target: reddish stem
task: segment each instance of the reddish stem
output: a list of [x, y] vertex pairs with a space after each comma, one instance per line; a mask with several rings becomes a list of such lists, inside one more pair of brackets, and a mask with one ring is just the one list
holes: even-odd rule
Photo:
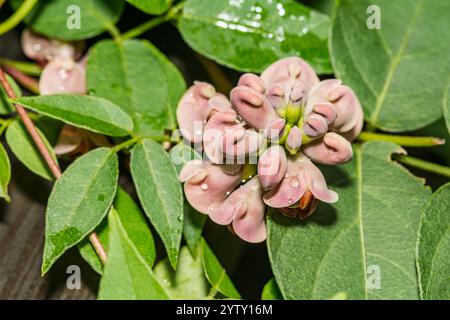
[[30, 91], [34, 93], [38, 93], [39, 91], [39, 87], [38, 83], [35, 79], [28, 76], [16, 69], [9, 66], [4, 65], [0, 67], [2, 67], [6, 73], [7, 73], [12, 77], [21, 85]]
[[[37, 130], [29, 116], [23, 106], [18, 104], [14, 103], [16, 109], [27, 130], [38, 148], [41, 154], [51, 171], [54, 176], [57, 180], [61, 177], [62, 173], [58, 165], [55, 161], [50, 154]], [[90, 234], [89, 238], [91, 242], [101, 261], [105, 264], [107, 260], [106, 252], [101, 243], [96, 233], [94, 232]], [[16, 96], [12, 88], [6, 78], [4, 71], [0, 67], [0, 84], [4, 87], [5, 91], [10, 99], [15, 99]]]

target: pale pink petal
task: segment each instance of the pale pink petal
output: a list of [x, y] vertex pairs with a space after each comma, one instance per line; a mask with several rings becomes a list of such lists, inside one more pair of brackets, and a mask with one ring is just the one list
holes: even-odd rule
[[285, 90], [283, 86], [281, 84], [275, 83], [270, 86], [268, 90], [266, 95], [273, 108], [277, 109], [283, 107], [287, 102], [285, 94]]
[[41, 75], [39, 82], [40, 95], [59, 94], [82, 94], [86, 93], [86, 83], [85, 68], [81, 65], [69, 59], [64, 60], [60, 59], [55, 59], [46, 65]]
[[258, 177], [261, 185], [265, 190], [269, 190], [273, 188], [281, 182], [285, 175], [287, 167], [287, 158], [284, 149], [278, 145], [274, 145], [267, 149], [261, 156], [258, 161]]
[[38, 34], [26, 28], [22, 33], [21, 42], [24, 53], [30, 59], [42, 62], [45, 61], [51, 61], [58, 58], [61, 59], [68, 59], [77, 60], [81, 57], [84, 46], [84, 42], [77, 42], [69, 43], [47, 38], [47, 37]]
[[268, 100], [264, 95], [249, 87], [245, 86], [240, 86], [233, 89], [230, 94], [233, 107], [244, 121], [255, 129], [265, 129], [276, 120], [280, 118]]
[[264, 94], [265, 90], [265, 85], [263, 80], [258, 76], [254, 74], [248, 73], [241, 75], [237, 86], [245, 86], [249, 87], [262, 94]]
[[226, 225], [231, 223], [234, 231], [239, 237], [248, 242], [255, 243], [265, 241], [267, 233], [264, 219], [265, 213], [265, 206], [262, 200], [262, 189], [256, 176], [247, 183], [234, 191], [217, 210], [214, 210], [210, 215], [212, 220], [219, 224]]
[[184, 189], [186, 197], [191, 206], [201, 213], [208, 214], [212, 213], [224, 202], [227, 197], [240, 183], [240, 171], [234, 174], [230, 174], [222, 169], [222, 166], [217, 165], [207, 162], [201, 162], [201, 160], [192, 160], [185, 165], [180, 173], [180, 181], [184, 182]]
[[299, 160], [303, 168], [305, 174], [307, 186], [315, 198], [319, 199], [321, 201], [329, 203], [335, 203], [338, 199], [338, 194], [333, 191], [328, 189], [325, 179], [320, 169], [315, 166], [307, 157], [300, 157]]
[[281, 182], [274, 188], [268, 192], [264, 196], [264, 202], [269, 206], [275, 208], [281, 208], [291, 206], [298, 202], [303, 195], [307, 189], [306, 179], [305, 178], [304, 171], [300, 162], [296, 160], [289, 158], [287, 164], [287, 168], [286, 173]]
[[289, 132], [286, 142], [286, 146], [291, 153], [294, 154], [297, 152], [302, 144], [302, 131], [296, 126], [294, 126]]
[[336, 117], [329, 129], [338, 133], [348, 133], [346, 136], [351, 140], [357, 136], [362, 128], [363, 120], [363, 114], [361, 106], [354, 92], [348, 87], [342, 84], [341, 80], [329, 79], [321, 82], [310, 91], [306, 107], [306, 113], [308, 114], [314, 111], [318, 112], [316, 109], [318, 105], [330, 103], [335, 107]]
[[245, 135], [245, 129], [242, 124], [237, 121], [237, 113], [231, 109], [216, 113], [210, 118], [205, 127], [203, 135], [203, 146], [205, 153], [212, 162], [218, 164], [223, 163], [224, 155], [222, 151], [224, 140], [224, 134], [227, 129], [232, 131], [241, 138]]
[[310, 137], [315, 138], [321, 137], [321, 136], [325, 135], [328, 130], [328, 125], [326, 119], [322, 116], [318, 114], [314, 113], [307, 117], [306, 122], [303, 124], [302, 129], [304, 133]]
[[197, 82], [188, 89], [179, 102], [177, 110], [177, 118], [180, 130], [183, 136], [191, 142], [196, 144], [201, 142], [203, 137], [203, 132], [204, 126], [209, 116], [210, 116], [211, 108], [208, 103], [209, 99], [213, 98], [217, 94], [213, 86], [205, 82]]
[[61, 131], [56, 145], [54, 149], [56, 155], [59, 156], [71, 153], [77, 150], [80, 146], [83, 140], [83, 136], [82, 131], [70, 125], [64, 125]]
[[280, 84], [285, 88], [291, 88], [293, 81], [301, 81], [304, 85], [307, 92], [315, 85], [319, 82], [319, 80], [316, 74], [309, 64], [302, 59], [297, 57], [291, 57], [278, 60], [267, 68], [262, 74], [261, 77], [268, 89], [271, 85], [276, 83]]
[[324, 136], [323, 140], [313, 142], [309, 144], [303, 146], [303, 152], [315, 162], [317, 163], [329, 165], [337, 165], [342, 164], [351, 160], [353, 154], [351, 145], [349, 141], [340, 135], [333, 132], [329, 132]]

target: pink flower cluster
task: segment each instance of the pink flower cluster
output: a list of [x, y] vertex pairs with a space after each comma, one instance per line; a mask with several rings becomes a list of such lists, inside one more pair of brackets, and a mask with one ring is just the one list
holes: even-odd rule
[[[204, 152], [205, 160], [192, 160], [183, 167], [179, 177], [183, 183], [187, 201], [199, 212], [206, 214], [218, 224], [229, 225], [238, 236], [247, 242], [260, 242], [266, 239], [265, 213], [267, 206], [278, 209], [287, 216], [306, 218], [314, 211], [319, 201], [334, 203], [339, 199], [337, 193], [328, 189], [324, 176], [315, 164], [336, 165], [349, 161], [352, 157], [351, 141], [359, 135], [363, 125], [363, 113], [359, 101], [351, 89], [335, 79], [320, 81], [312, 68], [298, 56], [279, 60], [270, 66], [259, 76], [247, 73], [241, 76], [237, 86], [230, 92], [230, 99], [219, 93], [209, 83], [197, 82], [181, 98], [177, 111], [177, 117], [181, 132], [185, 139]], [[249, 159], [258, 159], [254, 163]]]

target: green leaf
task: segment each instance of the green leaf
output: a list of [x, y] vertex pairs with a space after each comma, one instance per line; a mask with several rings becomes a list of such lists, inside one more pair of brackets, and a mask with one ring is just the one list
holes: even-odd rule
[[[107, 30], [118, 21], [123, 11], [125, 0], [53, 0], [49, 1], [39, 1], [24, 21], [29, 25], [37, 32], [52, 38], [56, 38], [64, 40], [79, 40], [93, 37]], [[17, 10], [24, 0], [11, 0], [10, 3], [13, 9]], [[76, 25], [79, 20], [79, 27]]]
[[129, 116], [117, 106], [105, 99], [97, 97], [77, 95], [51, 95], [28, 97], [20, 98], [13, 100], [27, 108], [52, 118], [57, 119], [69, 124], [95, 132], [112, 136], [127, 136], [133, 128], [133, 123]]
[[450, 134], [450, 131], [450, 88], [450, 80], [449, 82], [444, 96], [443, 103], [443, 111], [444, 117], [446, 124], [447, 129]]
[[282, 295], [274, 278], [271, 278], [266, 284], [263, 289], [261, 299], [264, 300], [283, 300], [283, 299]]
[[[114, 208], [123, 228], [131, 243], [139, 253], [147, 264], [151, 267], [153, 266], [156, 256], [154, 240], [149, 227], [142, 212], [129, 194], [119, 187], [113, 204]], [[103, 266], [92, 246], [86, 238], [80, 245], [80, 252], [84, 259], [92, 266], [94, 270], [101, 274]], [[109, 241], [108, 237], [109, 233], [109, 227], [107, 223], [107, 218], [102, 223], [96, 230], [105, 249], [108, 253]]]
[[41, 273], [45, 274], [56, 260], [67, 250], [81, 241], [98, 226], [107, 213], [113, 201], [116, 192], [119, 172], [117, 155], [107, 148], [98, 148], [84, 155], [73, 162], [64, 172], [62, 176], [55, 184], [49, 198], [46, 213], [46, 221], [44, 255]]
[[11, 175], [11, 170], [9, 158], [7, 153], [2, 144], [0, 144], [0, 197], [5, 199], [8, 202], [10, 202], [10, 198], [8, 194], [8, 185], [10, 181]]
[[[202, 214], [197, 211], [185, 200], [184, 203], [184, 217], [183, 236], [192, 254], [196, 254], [197, 250], [196, 249], [200, 241], [204, 225], [207, 219], [207, 215]], [[179, 174], [184, 165], [190, 160], [201, 159], [201, 155], [183, 142], [180, 142], [170, 150], [170, 157], [177, 171], [177, 174]]]
[[141, 203], [146, 214], [160, 236], [166, 249], [171, 264], [175, 268], [177, 264], [178, 254], [181, 238], [183, 222], [183, 196], [180, 183], [177, 176], [176, 171], [170, 160], [169, 156], [158, 143], [148, 139], [144, 139], [133, 148], [131, 154], [131, 173]]
[[186, 89], [183, 77], [174, 65], [156, 48], [147, 41], [143, 40], [129, 40], [122, 43], [117, 43], [111, 40], [105, 40], [96, 44], [90, 51], [87, 67], [87, 82], [89, 93], [93, 95], [105, 98], [115, 103], [119, 106], [133, 118], [135, 126], [135, 132], [145, 135], [161, 135], [167, 126], [172, 129], [176, 128], [176, 107], [181, 96]]
[[[9, 98], [3, 87], [4, 86], [0, 86], [0, 114], [4, 115], [7, 114], [14, 112], [15, 108], [14, 107], [9, 100]], [[6, 74], [6, 77], [13, 90], [16, 95], [17, 96], [21, 96], [21, 90], [20, 88], [14, 80], [13, 78]]]
[[203, 298], [207, 296], [210, 287], [203, 271], [201, 257], [198, 255], [192, 255], [187, 247], [181, 247], [180, 254], [179, 263], [175, 272], [167, 258], [157, 264], [154, 270], [156, 277], [160, 279], [163, 285], [167, 290], [171, 299], [186, 299], [190, 300]]
[[[450, 66], [450, 59], [448, 53], [450, 49], [450, 42], [444, 40], [449, 38], [448, 17], [445, 13], [450, 11], [450, 2], [438, 0], [402, 0], [398, 1], [384, 0], [340, 0], [337, 6], [332, 30], [331, 43], [332, 62], [338, 78], [341, 79], [355, 91], [364, 108], [366, 120], [377, 128], [393, 132], [412, 130], [423, 127], [441, 117], [442, 113], [442, 103]], [[366, 22], [371, 19], [366, 9], [373, 4], [379, 5], [381, 13], [381, 29], [369, 29]]]
[[423, 185], [423, 181], [413, 176], [405, 169], [390, 159], [392, 153], [403, 151], [395, 144], [384, 142], [369, 142], [355, 148], [353, 161], [340, 167], [324, 167], [323, 171], [331, 188], [337, 191], [340, 198], [338, 202], [332, 206], [321, 203], [315, 213], [307, 220], [301, 221], [285, 218], [274, 210], [268, 222], [268, 249], [274, 276], [285, 299], [329, 299], [333, 297], [347, 295], [349, 299], [418, 299], [418, 286], [415, 265], [415, 245], [419, 221], [421, 212], [431, 193], [429, 189]]
[[439, 188], [433, 195], [427, 205], [422, 216], [419, 233], [417, 264], [419, 276], [421, 298], [425, 299], [436, 300], [440, 299], [445, 300], [450, 300], [450, 264], [449, 266], [450, 256], [450, 183]]
[[163, 13], [170, 7], [172, 0], [128, 0], [126, 1], [142, 11], [146, 13], [155, 15], [159, 15]]
[[110, 227], [110, 234], [108, 260], [105, 266], [103, 275], [101, 279], [98, 299], [103, 300], [135, 300], [152, 299], [157, 300], [168, 299], [168, 294], [164, 288], [157, 279], [149, 266], [129, 238], [120, 219], [113, 208], [108, 216], [108, 223]]
[[241, 71], [260, 72], [266, 67], [280, 58], [292, 56], [300, 56], [310, 63], [317, 73], [332, 73], [327, 46], [327, 39], [330, 26], [330, 22], [328, 17], [292, 0], [258, 0], [234, 1], [188, 0], [185, 4], [179, 26], [182, 36], [193, 49], [225, 66]]
[[[18, 160], [24, 164], [29, 169], [36, 174], [48, 180], [53, 180], [54, 177], [40, 153], [33, 140], [27, 131], [25, 127], [19, 120], [16, 120], [10, 124], [6, 132], [6, 140], [9, 147]], [[56, 156], [51, 146], [42, 132], [37, 128], [36, 128], [52, 158], [57, 162]]]
[[219, 261], [204, 239], [202, 239], [202, 261], [204, 270], [207, 278], [212, 287], [211, 292], [218, 291], [227, 297], [236, 299], [240, 299], [241, 297], [239, 293], [235, 287], [226, 273], [225, 269], [221, 265]]

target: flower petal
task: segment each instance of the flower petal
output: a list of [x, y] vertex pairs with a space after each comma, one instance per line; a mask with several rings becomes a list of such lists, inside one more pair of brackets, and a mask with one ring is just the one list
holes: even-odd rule
[[319, 168], [317, 168], [306, 156], [301, 158], [303, 168], [305, 175], [306, 181], [308, 188], [315, 197], [321, 201], [329, 203], [335, 203], [338, 199], [338, 194], [333, 191], [328, 189], [327, 184], [323, 175]]
[[329, 132], [324, 136], [323, 140], [313, 142], [309, 144], [303, 146], [303, 152], [315, 162], [318, 163], [328, 165], [335, 165], [342, 164], [351, 160], [353, 155], [351, 144], [349, 141], [340, 135], [333, 132]]
[[214, 210], [210, 215], [212, 220], [219, 224], [226, 225], [232, 222], [232, 226], [235, 233], [241, 238], [246, 241], [254, 243], [265, 241], [267, 234], [264, 218], [265, 212], [265, 206], [262, 200], [262, 189], [256, 176], [247, 183], [234, 191], [217, 210]]
[[261, 74], [261, 78], [264, 82], [267, 88], [271, 87], [271, 85], [277, 83], [282, 85], [285, 89], [292, 87], [292, 82], [297, 80], [302, 82], [307, 92], [315, 85], [320, 82], [316, 74], [309, 64], [302, 59], [297, 57], [290, 57], [288, 58], [280, 59], [271, 65]]
[[84, 42], [75, 42], [71, 43], [63, 42], [54, 39], [50, 39], [34, 32], [29, 29], [25, 29], [22, 33], [21, 42], [24, 53], [30, 59], [41, 62], [47, 61], [51, 61], [57, 58], [62, 59], [68, 59], [77, 60], [81, 57], [84, 46]]
[[303, 195], [307, 189], [307, 186], [301, 162], [289, 158], [287, 162], [287, 169], [286, 173], [281, 182], [274, 188], [268, 192], [264, 196], [264, 202], [269, 206], [275, 208], [279, 208], [288, 207], [294, 205]]
[[263, 80], [258, 76], [254, 74], [248, 73], [246, 73], [241, 76], [238, 82], [238, 86], [245, 86], [249, 87], [262, 94], [264, 94], [265, 90], [265, 85]]
[[349, 140], [353, 140], [361, 131], [363, 123], [363, 112], [359, 101], [353, 91], [348, 87], [342, 84], [341, 80], [329, 79], [321, 82], [310, 91], [306, 107], [306, 113], [308, 114], [318, 107], [315, 106], [322, 104], [330, 103], [335, 107], [336, 117], [329, 128], [338, 133], [348, 133], [346, 136]]
[[83, 140], [83, 134], [81, 130], [70, 125], [64, 125], [60, 133], [57, 144], [54, 148], [55, 154], [59, 156], [71, 153], [77, 150], [80, 146]]
[[286, 146], [291, 153], [294, 154], [296, 153], [302, 144], [302, 131], [296, 126], [294, 126], [289, 132], [286, 142]]
[[86, 91], [86, 82], [85, 69], [82, 65], [77, 63], [70, 59], [60, 59], [58, 58], [48, 63], [45, 67], [41, 75], [39, 82], [40, 95], [59, 94], [63, 93], [66, 94], [84, 94]]
[[269, 124], [280, 118], [271, 105], [269, 101], [264, 95], [249, 87], [245, 86], [238, 86], [232, 90], [230, 94], [233, 107], [243, 120], [255, 129], [266, 129]]
[[304, 133], [310, 137], [315, 138], [321, 137], [322, 136], [326, 134], [328, 130], [328, 127], [326, 119], [322, 116], [318, 114], [314, 113], [307, 117], [306, 121], [303, 125], [302, 128]]
[[181, 133], [184, 137], [193, 143], [199, 143], [202, 141], [204, 125], [209, 116], [210, 116], [211, 108], [208, 101], [216, 95], [216, 92], [213, 86], [205, 82], [196, 82], [193, 86], [192, 85], [182, 97], [178, 105], [177, 112], [177, 121], [178, 121]]
[[235, 174], [229, 174], [222, 169], [222, 166], [212, 164], [208, 162], [201, 162], [201, 160], [192, 160], [185, 165], [180, 173], [179, 180], [185, 182], [184, 189], [186, 197], [191, 206], [201, 213], [208, 214], [212, 213], [224, 202], [227, 197], [240, 183], [240, 170]]
[[285, 175], [287, 167], [287, 158], [284, 149], [279, 145], [274, 145], [267, 149], [261, 156], [258, 161], [258, 177], [261, 185], [265, 190], [269, 190], [273, 188], [280, 183]]

